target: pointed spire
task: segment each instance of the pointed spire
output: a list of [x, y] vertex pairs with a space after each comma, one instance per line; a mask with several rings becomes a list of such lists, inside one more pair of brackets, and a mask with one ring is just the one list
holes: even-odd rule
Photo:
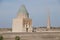
[[26, 5], [21, 5], [21, 6], [18, 12], [18, 15], [23, 14], [27, 15], [29, 18], [29, 15], [25, 6]]
[[48, 18], [47, 29], [49, 30], [51, 25], [50, 24], [50, 12], [48, 8]]

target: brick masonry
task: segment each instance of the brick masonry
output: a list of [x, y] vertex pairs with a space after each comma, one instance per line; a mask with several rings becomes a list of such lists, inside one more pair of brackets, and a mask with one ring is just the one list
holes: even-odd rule
[[4, 39], [5, 40], [15, 40], [15, 37], [18, 36], [22, 39], [20, 40], [60, 40], [60, 32], [24, 32], [18, 33], [8, 32], [6, 33], [0, 33], [0, 35], [2, 35]]

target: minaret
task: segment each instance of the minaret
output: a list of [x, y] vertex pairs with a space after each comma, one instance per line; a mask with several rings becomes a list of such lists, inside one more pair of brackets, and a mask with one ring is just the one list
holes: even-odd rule
[[50, 13], [48, 9], [48, 17], [47, 26], [47, 30], [50, 30], [50, 25], [51, 27], [50, 22]]

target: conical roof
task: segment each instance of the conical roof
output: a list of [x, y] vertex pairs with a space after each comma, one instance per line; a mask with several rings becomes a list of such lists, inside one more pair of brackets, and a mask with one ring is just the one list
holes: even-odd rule
[[26, 5], [21, 5], [20, 10], [19, 8], [18, 14], [24, 14], [28, 16], [29, 18], [29, 15], [25, 6]]

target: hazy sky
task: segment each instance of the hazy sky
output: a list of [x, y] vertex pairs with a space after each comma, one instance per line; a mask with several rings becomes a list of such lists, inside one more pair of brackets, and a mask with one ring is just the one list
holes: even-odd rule
[[1, 28], [6, 27], [4, 28], [8, 27], [12, 27], [12, 19], [16, 17], [18, 11], [21, 5], [23, 4], [27, 7], [26, 8], [30, 15], [30, 19], [31, 18], [33, 22], [33, 26], [36, 26], [34, 27], [39, 26], [47, 26], [47, 23], [48, 11], [47, 9], [51, 10], [48, 12], [50, 12], [51, 26], [55, 26], [59, 27], [60, 25], [60, 0], [3, 0], [1, 1], [0, 2], [0, 27], [3, 27]]

